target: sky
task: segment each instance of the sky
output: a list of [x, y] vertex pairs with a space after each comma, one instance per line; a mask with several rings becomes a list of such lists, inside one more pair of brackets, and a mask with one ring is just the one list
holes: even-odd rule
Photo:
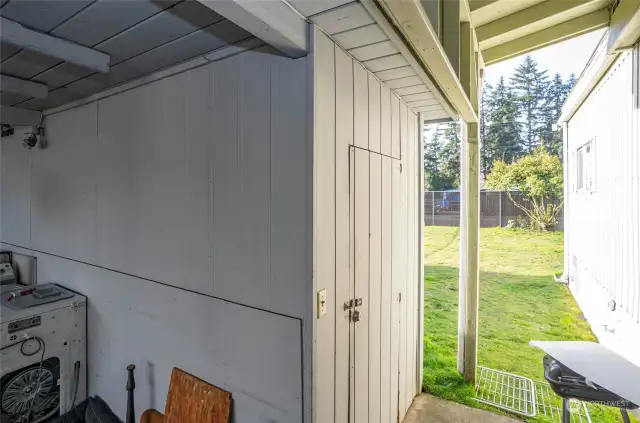
[[[558, 71], [565, 81], [571, 73], [575, 73], [577, 79], [578, 78], [603, 34], [606, 29], [602, 29], [559, 43], [531, 53], [530, 54], [539, 65], [539, 69], [547, 69], [551, 78]], [[486, 67], [485, 72], [485, 83], [494, 85], [499, 81], [500, 77], [504, 77], [506, 82], [510, 78], [516, 68], [523, 60], [525, 56], [520, 56], [515, 58], [494, 64]]]

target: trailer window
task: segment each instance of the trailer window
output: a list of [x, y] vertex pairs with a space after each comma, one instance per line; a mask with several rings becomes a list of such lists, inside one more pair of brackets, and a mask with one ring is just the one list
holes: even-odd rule
[[582, 146], [578, 148], [576, 156], [576, 191], [584, 190], [588, 192], [595, 192], [595, 159], [593, 139]]

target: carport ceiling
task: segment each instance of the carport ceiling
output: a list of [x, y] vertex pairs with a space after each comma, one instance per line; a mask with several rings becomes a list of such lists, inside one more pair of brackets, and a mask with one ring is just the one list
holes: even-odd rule
[[[0, 0], [3, 24], [0, 28], [0, 73], [18, 83], [22, 80], [45, 85], [49, 94], [43, 98], [30, 97], [29, 90], [14, 89], [10, 92], [1, 87], [0, 100], [2, 105], [31, 110], [43, 110], [81, 98], [110, 87], [208, 53], [252, 37], [249, 33], [198, 2], [186, 0]], [[79, 65], [83, 58], [74, 61], [78, 45], [83, 49], [95, 51], [97, 59], [108, 55], [108, 71]], [[20, 31], [32, 31], [31, 35], [44, 42], [42, 47], [16, 45], [15, 39], [24, 39]], [[60, 43], [72, 42], [73, 53], [63, 60], [65, 49], [57, 50]], [[50, 48], [55, 54], [42, 54]], [[10, 25], [18, 31], [11, 34]], [[31, 90], [37, 87], [31, 83]]]
[[472, 22], [476, 30], [477, 38], [486, 64], [494, 63], [514, 57], [607, 26], [610, 18], [610, 9], [615, 0], [469, 0]]

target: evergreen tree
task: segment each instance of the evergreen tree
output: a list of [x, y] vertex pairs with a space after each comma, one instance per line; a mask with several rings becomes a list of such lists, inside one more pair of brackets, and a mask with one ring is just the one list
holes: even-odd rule
[[526, 154], [533, 151], [538, 146], [539, 142], [540, 136], [544, 129], [546, 112], [545, 107], [545, 102], [546, 98], [545, 91], [548, 87], [548, 78], [546, 70], [539, 70], [537, 63], [531, 56], [526, 56], [521, 65], [516, 68], [514, 74], [511, 78], [511, 83], [515, 97], [524, 125], [524, 133], [523, 140]]
[[487, 127], [487, 116], [490, 111], [487, 102], [487, 98], [492, 94], [492, 86], [487, 83], [483, 88], [480, 100], [480, 139], [481, 169], [481, 174], [485, 180], [489, 172], [491, 163], [490, 158], [485, 153], [486, 125]]
[[521, 136], [522, 124], [518, 121], [519, 111], [517, 105], [517, 99], [511, 88], [505, 84], [504, 78], [501, 78], [499, 82], [494, 89], [490, 92], [486, 101], [487, 105], [486, 119], [488, 120], [483, 149], [483, 154], [487, 161], [487, 172], [490, 172], [494, 161], [499, 160], [509, 163], [514, 161], [523, 154], [522, 138]]
[[565, 83], [559, 73], [556, 74], [551, 82], [547, 92], [546, 105], [546, 121], [543, 133], [541, 137], [543, 143], [547, 151], [556, 156], [562, 159], [563, 147], [563, 135], [561, 130], [553, 131], [553, 124], [557, 123], [562, 111], [562, 107], [575, 83], [575, 77], [573, 73]]
[[441, 125], [438, 125], [431, 136], [425, 144], [424, 149], [425, 186], [430, 190], [442, 190], [442, 184], [440, 178], [440, 161], [442, 146], [442, 134]]
[[460, 163], [461, 145], [460, 125], [457, 121], [444, 125], [444, 130], [442, 136], [442, 146], [439, 163], [440, 169], [440, 178], [442, 189], [459, 188], [460, 182]]
[[571, 73], [566, 83], [565, 84], [565, 91], [568, 97], [568, 94], [573, 88], [576, 82], [576, 78], [574, 73]]

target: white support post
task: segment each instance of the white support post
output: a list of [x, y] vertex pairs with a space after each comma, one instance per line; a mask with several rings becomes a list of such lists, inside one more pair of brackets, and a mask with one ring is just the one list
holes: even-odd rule
[[[479, 180], [480, 173], [479, 134], [479, 126], [477, 122], [464, 122], [462, 126], [461, 169], [460, 254], [459, 296], [458, 347], [458, 370], [468, 382], [476, 383], [478, 336], [479, 278], [479, 237], [480, 233]], [[473, 30], [469, 23], [462, 23], [460, 27], [461, 66], [460, 70], [461, 82], [477, 114], [478, 108], [478, 93], [479, 73], [477, 64], [478, 60]]]
[[424, 268], [424, 235], [425, 221], [424, 217], [425, 213], [424, 202], [424, 149], [425, 141], [424, 126], [425, 124], [424, 113], [419, 113], [419, 117], [418, 122], [420, 134], [418, 149], [418, 162], [419, 166], [418, 177], [418, 183], [420, 198], [418, 218], [419, 237], [418, 238], [419, 245], [418, 252], [419, 256], [418, 259], [419, 291], [418, 312], [418, 320], [419, 328], [417, 348], [417, 364], [418, 371], [416, 385], [416, 392], [421, 392], [422, 388], [424, 355], [424, 305], [425, 301], [424, 284], [425, 279]]
[[478, 335], [479, 275], [479, 160], [478, 125], [474, 123], [464, 123], [462, 127], [461, 170], [461, 201], [460, 224], [461, 230], [459, 288], [458, 356], [458, 370], [463, 376], [466, 381], [475, 382], [476, 378]]

